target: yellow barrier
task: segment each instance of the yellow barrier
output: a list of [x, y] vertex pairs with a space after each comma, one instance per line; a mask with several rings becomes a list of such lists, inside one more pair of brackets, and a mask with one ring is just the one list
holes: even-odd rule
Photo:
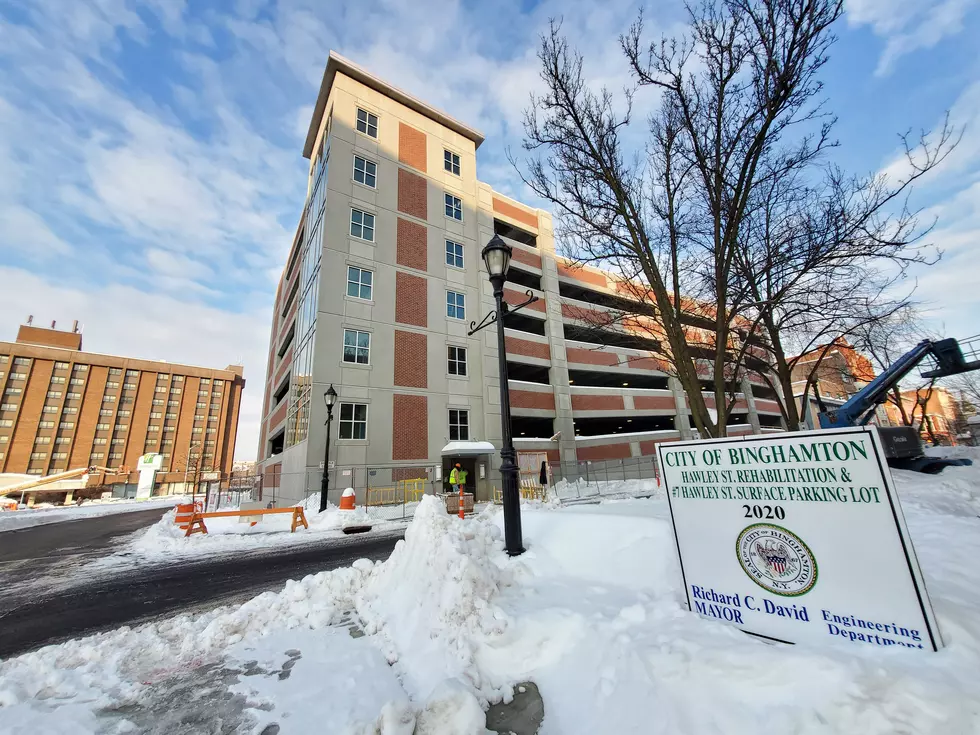
[[[523, 500], [533, 500], [544, 501], [546, 496], [546, 489], [538, 485], [522, 485], [520, 488], [520, 495]], [[502, 504], [502, 491], [495, 486], [493, 488], [493, 503], [498, 505]]]
[[427, 481], [425, 478], [416, 478], [418, 479], [402, 480], [398, 481], [398, 486], [406, 503], [418, 501], [425, 492], [425, 488]]
[[400, 495], [395, 487], [381, 487], [379, 488], [368, 488], [366, 492], [366, 497], [365, 506], [378, 506], [402, 504], [402, 500]]

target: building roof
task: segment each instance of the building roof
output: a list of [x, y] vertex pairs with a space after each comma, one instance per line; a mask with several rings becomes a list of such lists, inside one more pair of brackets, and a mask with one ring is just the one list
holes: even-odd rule
[[338, 71], [381, 93], [474, 142], [477, 149], [484, 140], [483, 134], [398, 88], [382, 80], [351, 61], [331, 50], [329, 55], [302, 153], [306, 159], [311, 157], [329, 94], [335, 75]]
[[7, 354], [45, 359], [71, 361], [111, 367], [121, 367], [148, 371], [194, 375], [200, 374], [200, 377], [216, 377], [232, 380], [237, 376], [244, 380], [243, 373], [244, 368], [240, 365], [229, 365], [224, 368], [216, 368], [179, 363], [163, 360], [155, 360], [79, 350], [69, 348], [22, 342], [12, 342], [0, 341], [0, 354]]

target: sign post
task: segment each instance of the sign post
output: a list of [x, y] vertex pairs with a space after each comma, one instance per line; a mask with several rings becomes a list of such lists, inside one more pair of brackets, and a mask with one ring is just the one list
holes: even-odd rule
[[749, 633], [785, 643], [845, 641], [855, 646], [897, 647], [934, 652], [943, 645], [876, 429], [865, 427], [657, 445], [659, 464], [668, 498], [688, 604], [693, 612], [736, 625]]

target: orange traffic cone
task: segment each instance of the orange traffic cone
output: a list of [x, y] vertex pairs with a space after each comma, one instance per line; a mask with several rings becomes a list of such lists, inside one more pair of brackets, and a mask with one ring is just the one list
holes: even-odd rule
[[355, 492], [353, 488], [347, 488], [343, 493], [340, 502], [339, 510], [348, 510], [352, 511], [355, 510]]

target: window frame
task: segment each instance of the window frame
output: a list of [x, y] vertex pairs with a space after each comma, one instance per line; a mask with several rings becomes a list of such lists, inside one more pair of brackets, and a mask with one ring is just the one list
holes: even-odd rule
[[[356, 107], [355, 122], [355, 128], [356, 132], [367, 137], [377, 140], [379, 139], [378, 130], [379, 132], [379, 116], [362, 107]], [[361, 113], [364, 113], [364, 130], [361, 130]], [[374, 129], [374, 133], [370, 133], [372, 126]], [[374, 119], [373, 126], [371, 122], [372, 116]]]
[[448, 172], [455, 176], [461, 176], [461, 158], [459, 154], [449, 149], [444, 148], [444, 171]]
[[[376, 219], [376, 215], [371, 212], [353, 207], [350, 207], [350, 213], [349, 236], [356, 239], [371, 243], [375, 243]], [[364, 216], [371, 218], [372, 225], [368, 228], [364, 223]], [[370, 229], [371, 235], [370, 239], [364, 237], [364, 230]], [[361, 222], [355, 223], [355, 213], [361, 215]], [[357, 236], [354, 232], [355, 225], [360, 228], [361, 234]]]
[[[339, 402], [338, 423], [338, 441], [365, 441], [367, 438], [367, 428], [369, 417], [369, 403], [358, 403], [351, 401]], [[355, 436], [354, 428], [358, 424], [363, 424], [364, 429], [363, 436]], [[356, 419], [356, 411], [357, 407], [364, 407], [364, 415], [363, 420]], [[345, 406], [351, 406], [351, 418], [347, 419], [343, 418]], [[344, 424], [350, 424], [351, 436], [347, 437], [343, 436]]]
[[[449, 408], [449, 441], [469, 441], [469, 408]], [[454, 414], [456, 414], [456, 422], [453, 421]], [[453, 433], [454, 427], [456, 431], [455, 438]], [[461, 416], [465, 421], [460, 421]]]
[[[457, 241], [445, 238], [446, 250], [446, 266], [461, 270], [465, 270], [465, 248], [463, 244]], [[453, 250], [452, 255], [450, 253], [450, 246], [453, 246]], [[449, 261], [451, 257], [453, 258], [454, 262], [450, 263]], [[458, 257], [459, 265], [455, 263]], [[455, 249], [458, 248], [458, 256]]]
[[462, 203], [461, 198], [450, 192], [444, 192], [445, 217], [459, 222], [463, 222], [462, 209]]
[[[468, 377], [468, 359], [467, 348], [451, 344], [447, 346], [447, 374], [451, 377], [459, 378]], [[459, 365], [462, 365], [463, 372], [459, 372]], [[460, 350], [462, 353], [462, 359], [459, 358]], [[454, 358], [453, 354], [454, 350], [456, 354]], [[456, 372], [453, 372], [454, 365]]]
[[[466, 314], [465, 293], [447, 289], [447, 309], [446, 316], [447, 318], [465, 322]], [[451, 310], [455, 310], [455, 315], [451, 314]], [[451, 301], [450, 300], [453, 296], [457, 297]]]
[[[370, 366], [371, 332], [354, 328], [345, 328], [343, 330], [343, 345], [342, 362], [346, 365]], [[354, 360], [347, 360], [347, 350], [350, 346], [354, 351]], [[348, 346], [347, 337], [349, 333], [354, 335], [354, 344]], [[360, 345], [360, 339], [361, 335], [367, 335], [367, 346]], [[363, 363], [358, 359], [362, 351], [366, 359]]]
[[[367, 188], [373, 189], [377, 189], [377, 162], [360, 155], [356, 154], [353, 157], [353, 167], [352, 178], [354, 182]], [[363, 162], [364, 166], [361, 172], [362, 180], [358, 180], [358, 162]], [[374, 183], [367, 183], [369, 177], [373, 178]], [[373, 167], [373, 172], [369, 173], [368, 166]]]
[[[374, 271], [357, 265], [348, 264], [347, 269], [347, 297], [363, 301], [373, 302]], [[351, 271], [356, 269], [359, 273], [359, 278], [356, 282], [351, 280]], [[356, 284], [359, 295], [355, 296], [350, 294], [351, 284]], [[370, 275], [370, 282], [365, 286], [363, 279], [364, 272]], [[360, 295], [366, 287], [369, 292], [367, 297]]]

